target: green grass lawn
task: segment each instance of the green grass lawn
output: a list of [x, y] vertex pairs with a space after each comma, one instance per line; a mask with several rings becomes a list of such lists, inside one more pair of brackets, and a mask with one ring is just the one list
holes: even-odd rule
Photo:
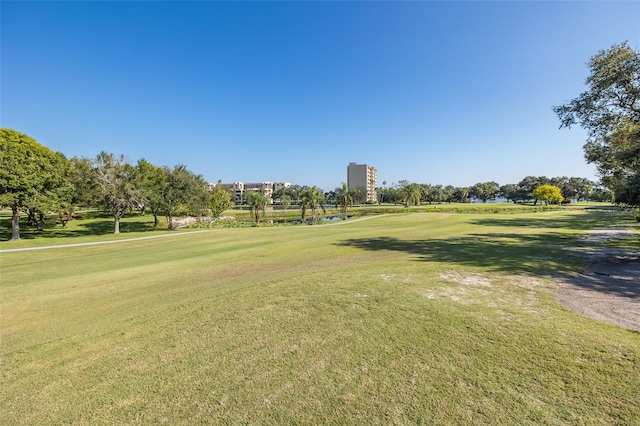
[[[601, 243], [581, 238], [587, 229], [617, 224], [638, 228], [629, 217], [609, 215], [603, 210], [580, 209], [553, 213], [472, 214], [397, 214], [334, 225], [224, 229], [112, 244], [32, 251], [0, 253], [1, 292], [0, 296], [1, 342], [0, 424], [536, 424], [638, 424], [640, 413], [640, 334], [585, 318], [557, 304], [555, 276], [580, 273], [589, 263], [580, 251]], [[2, 242], [0, 249], [67, 242], [68, 238], [52, 236], [18, 243]], [[139, 229], [118, 238], [146, 235]], [[623, 244], [639, 250], [638, 238]], [[90, 241], [89, 231], [72, 241]], [[106, 232], [92, 239], [108, 239]]]

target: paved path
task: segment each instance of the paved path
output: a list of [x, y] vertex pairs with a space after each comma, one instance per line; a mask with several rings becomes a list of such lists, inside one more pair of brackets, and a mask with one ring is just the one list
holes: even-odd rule
[[94, 245], [111, 244], [120, 243], [143, 240], [186, 235], [191, 235], [195, 233], [211, 232], [216, 230], [204, 230], [157, 235], [151, 236], [139, 237], [117, 240], [100, 241], [94, 242], [76, 243], [60, 245], [46, 246], [22, 248], [8, 249], [0, 250], [0, 253], [27, 251], [41, 250], [56, 249], [72, 247], [90, 246]]
[[[191, 235], [199, 233], [221, 231], [225, 230], [225, 228], [220, 228], [216, 229], [209, 229], [176, 233], [172, 233], [150, 236], [130, 238], [126, 239], [79, 243], [76, 243], [60, 245], [33, 247], [9, 249], [0, 250], [0, 253], [18, 252], [25, 251], [44, 250], [86, 246], [121, 243], [135, 241], [169, 237], [174, 237], [186, 235]], [[348, 224], [380, 217], [385, 216], [385, 214], [381, 215], [367, 216], [352, 220], [341, 221], [333, 223], [321, 224], [315, 225], [312, 227], [301, 226], [301, 228], [315, 228], [319, 226], [331, 226]]]

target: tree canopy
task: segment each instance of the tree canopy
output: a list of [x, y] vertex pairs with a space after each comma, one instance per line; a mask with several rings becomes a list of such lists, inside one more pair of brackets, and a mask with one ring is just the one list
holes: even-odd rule
[[204, 179], [201, 175], [196, 175], [192, 172], [184, 165], [178, 164], [172, 168], [162, 167], [165, 174], [165, 185], [161, 193], [161, 207], [167, 217], [168, 229], [174, 229], [173, 217], [179, 207], [183, 207], [188, 210], [197, 207], [204, 198], [206, 189], [206, 183]]
[[137, 207], [140, 200], [140, 193], [139, 186], [136, 185], [134, 168], [125, 161], [124, 156], [117, 157], [112, 154], [101, 152], [96, 158], [94, 164], [94, 175], [97, 199], [98, 203], [106, 210], [110, 212], [114, 218], [114, 234], [120, 233], [120, 220], [126, 211]]
[[420, 185], [413, 183], [407, 183], [401, 188], [401, 195], [407, 209], [408, 211], [411, 205], [419, 205], [421, 200], [422, 192]]
[[481, 200], [484, 203], [489, 200], [492, 200], [496, 198], [500, 191], [500, 187], [498, 183], [491, 181], [492, 182], [477, 183], [470, 188], [470, 194], [477, 199]]
[[216, 185], [215, 185], [207, 196], [207, 206], [210, 211], [212, 216], [214, 220], [220, 217], [221, 214], [227, 209], [233, 205], [232, 194], [222, 186], [220, 182]]
[[20, 209], [37, 207], [42, 208], [43, 204], [55, 197], [63, 196], [62, 192], [56, 191], [66, 184], [69, 170], [68, 161], [61, 153], [57, 153], [38, 143], [29, 136], [11, 129], [1, 128], [0, 133], [0, 205], [10, 206], [12, 210], [12, 240], [20, 240], [19, 221]]
[[545, 201], [546, 204], [556, 204], [562, 202], [564, 198], [561, 193], [561, 189], [556, 186], [552, 185], [542, 185], [533, 190], [532, 194], [535, 199]]
[[588, 132], [588, 138], [584, 147], [586, 161], [596, 164], [604, 184], [614, 191], [616, 201], [624, 204], [640, 206], [640, 128], [640, 54], [624, 42], [613, 46], [594, 55], [588, 63], [590, 74], [585, 81], [588, 89], [566, 104], [553, 107], [561, 122], [560, 128], [578, 124]]

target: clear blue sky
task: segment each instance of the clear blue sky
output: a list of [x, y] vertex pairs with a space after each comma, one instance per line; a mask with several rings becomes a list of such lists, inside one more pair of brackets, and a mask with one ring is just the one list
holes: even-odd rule
[[586, 135], [580, 128], [560, 130], [551, 106], [569, 101], [585, 89], [586, 63], [593, 54], [625, 40], [636, 50], [640, 45], [640, 2], [418, 2], [144, 2], [1, 2], [1, 126], [24, 132], [43, 144], [68, 156], [93, 157], [101, 151], [127, 155], [132, 163], [143, 157], [157, 165], [183, 164], [209, 181], [285, 181], [332, 190], [345, 180], [348, 162], [368, 163], [378, 168], [378, 184], [404, 181], [461, 186], [492, 180], [501, 184], [516, 183], [527, 175], [596, 177], [594, 166], [585, 164], [582, 148]]

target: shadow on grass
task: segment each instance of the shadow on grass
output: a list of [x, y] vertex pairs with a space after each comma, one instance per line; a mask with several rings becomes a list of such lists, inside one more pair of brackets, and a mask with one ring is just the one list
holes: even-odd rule
[[640, 282], [638, 278], [640, 275], [640, 255], [636, 255], [616, 256], [612, 256], [595, 262], [589, 269], [579, 276], [564, 280], [569, 284], [577, 288], [613, 294], [632, 299], [636, 299], [640, 298]]
[[584, 243], [578, 242], [578, 234], [555, 233], [536, 235], [491, 233], [487, 234], [473, 234], [463, 237], [444, 239], [414, 240], [404, 240], [392, 237], [383, 237], [345, 240], [335, 244], [374, 251], [386, 250], [402, 252], [416, 256], [417, 261], [426, 261], [454, 263], [472, 267], [478, 267], [487, 270], [513, 274], [548, 275], [560, 276], [579, 271], [586, 263], [586, 258], [566, 249], [575, 248]]
[[[21, 217], [20, 230], [20, 235], [21, 239], [25, 240], [53, 238], [68, 238], [88, 236], [113, 235], [114, 231], [114, 221], [113, 216], [103, 212], [82, 212], [81, 217], [73, 220], [68, 223], [66, 227], [62, 227], [58, 219], [48, 218], [43, 231], [37, 231], [34, 227], [30, 226], [25, 223], [26, 218]], [[153, 227], [153, 218], [148, 216], [142, 217], [138, 214], [131, 214], [125, 216], [120, 222], [120, 233], [149, 232], [166, 229]], [[11, 237], [11, 227], [10, 218], [2, 218], [0, 221], [0, 241], [8, 241]]]

